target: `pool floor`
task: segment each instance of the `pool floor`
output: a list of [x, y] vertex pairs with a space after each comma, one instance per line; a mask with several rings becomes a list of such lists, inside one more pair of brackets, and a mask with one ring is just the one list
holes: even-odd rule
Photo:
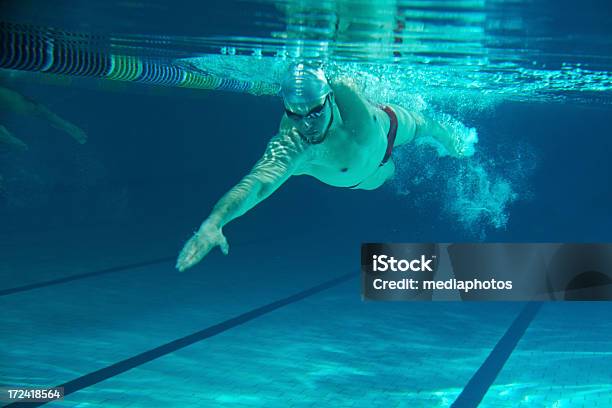
[[[535, 310], [512, 346], [502, 343], [528, 305], [516, 302], [482, 303], [437, 302], [405, 303], [363, 302], [360, 296], [358, 263], [347, 253], [316, 248], [319, 258], [305, 257], [299, 246], [281, 247], [282, 256], [262, 256], [271, 245], [267, 242], [233, 245], [231, 257], [213, 254], [191, 272], [180, 274], [173, 269], [174, 249], [160, 240], [156, 248], [143, 246], [132, 251], [100, 234], [103, 245], [81, 245], [78, 257], [68, 257], [69, 238], [53, 240], [58, 249], [36, 250], [33, 258], [17, 250], [26, 247], [13, 239], [11, 255], [2, 263], [3, 285], [0, 290], [90, 272], [115, 267], [111, 271], [0, 296], [0, 319], [3, 356], [0, 360], [0, 386], [54, 386], [68, 383], [73, 391], [62, 400], [45, 405], [51, 407], [156, 407], [179, 406], [224, 407], [308, 407], [321, 406], [420, 407], [478, 406], [485, 407], [577, 407], [612, 406], [612, 324], [610, 303], [547, 303]], [[491, 382], [484, 385], [482, 403], [459, 397], [483, 386], [483, 379]], [[195, 339], [173, 348], [159, 347], [187, 338]], [[115, 372], [109, 367], [128, 360], [128, 368]], [[487, 365], [494, 360], [502, 365], [492, 374]], [[510, 357], [501, 358], [504, 346]], [[317, 286], [332, 281], [326, 288]]]

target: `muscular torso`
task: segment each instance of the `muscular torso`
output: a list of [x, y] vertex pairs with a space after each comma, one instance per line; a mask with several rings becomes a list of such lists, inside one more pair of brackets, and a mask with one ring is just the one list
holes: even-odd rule
[[[308, 146], [305, 152], [306, 156], [295, 171], [294, 175], [310, 175], [327, 184], [339, 187], [349, 187], [360, 183], [369, 178], [376, 177], [381, 178], [379, 173], [384, 172], [389, 173], [388, 168], [379, 167], [387, 148], [387, 135], [390, 123], [389, 116], [378, 107], [368, 104], [367, 109], [368, 114], [359, 120], [346, 123], [342, 118], [339, 110], [335, 108], [333, 121], [323, 143]], [[406, 126], [406, 113], [402, 108], [394, 107], [401, 125], [398, 130], [398, 140], [412, 138], [414, 131], [412, 126], [409, 130]], [[280, 126], [290, 126], [290, 121], [284, 118]], [[380, 181], [380, 185], [386, 178], [387, 174]], [[350, 106], [344, 108], [350, 110]]]
[[308, 157], [297, 170], [295, 174], [308, 174], [329, 185], [344, 187], [357, 184], [374, 172], [383, 158], [386, 147], [386, 134], [378, 123], [382, 119], [372, 119], [358, 127], [347, 126], [337, 112], [323, 143], [311, 146], [308, 153]]

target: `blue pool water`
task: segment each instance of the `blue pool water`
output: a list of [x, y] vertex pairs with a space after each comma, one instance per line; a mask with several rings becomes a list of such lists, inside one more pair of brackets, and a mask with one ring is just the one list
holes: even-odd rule
[[[80, 42], [68, 33], [80, 33], [98, 53], [154, 61], [156, 66], [201, 73], [228, 80], [213, 90], [167, 83], [152, 75], [138, 82], [85, 74], [77, 69], [64, 76], [16, 65], [0, 56], [0, 86], [15, 90], [82, 128], [89, 139], [81, 146], [42, 119], [1, 111], [0, 123], [29, 145], [29, 150], [0, 152], [0, 387], [65, 386], [65, 400], [46, 404], [52, 407], [305, 407], [309, 406], [404, 407], [612, 407], [612, 305], [608, 302], [523, 303], [519, 302], [363, 302], [360, 296], [359, 253], [362, 242], [609, 242], [612, 229], [611, 153], [612, 81], [612, 10], [606, 2], [448, 1], [379, 1], [374, 15], [359, 11], [364, 2], [249, 1], [169, 4], [152, 0], [143, 3], [111, 2], [66, 3], [4, 2], [0, 16], [2, 42], [16, 31], [35, 37], [45, 33], [76, 47]], [[445, 156], [428, 144], [405, 145], [393, 151], [396, 176], [376, 191], [333, 188], [310, 177], [293, 177], [265, 201], [223, 229], [231, 247], [228, 257], [215, 248], [195, 269], [179, 274], [173, 266], [181, 247], [208, 214], [218, 198], [250, 170], [277, 129], [284, 105], [274, 93], [281, 73], [293, 60], [320, 61], [329, 75], [349, 77], [368, 98], [380, 103], [398, 103], [434, 116], [463, 132], [473, 127], [479, 133], [475, 156], [461, 161]], [[41, 45], [26, 43], [20, 48], [2, 48], [16, 54]], [[244, 85], [263, 84], [257, 93]]]

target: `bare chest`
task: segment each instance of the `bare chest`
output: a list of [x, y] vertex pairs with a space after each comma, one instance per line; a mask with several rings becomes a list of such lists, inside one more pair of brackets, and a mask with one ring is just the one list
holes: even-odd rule
[[[312, 150], [309, 159], [303, 163], [300, 174], [308, 174], [328, 184], [340, 186], [352, 185], [357, 183], [376, 170], [384, 154], [386, 147], [386, 138], [379, 126], [363, 126], [359, 129], [353, 129], [341, 126], [329, 130], [326, 140], [321, 144], [312, 146]], [[368, 132], [368, 135], [357, 135], [356, 132]]]

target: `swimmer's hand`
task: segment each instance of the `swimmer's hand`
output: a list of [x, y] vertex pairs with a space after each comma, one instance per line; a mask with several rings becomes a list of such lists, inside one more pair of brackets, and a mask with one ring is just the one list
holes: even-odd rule
[[206, 220], [190, 240], [186, 243], [178, 257], [176, 264], [176, 268], [181, 272], [193, 266], [202, 260], [208, 253], [212, 249], [219, 245], [221, 250], [227, 256], [230, 247], [227, 240], [223, 234], [220, 227], [208, 220]]
[[87, 135], [82, 129], [75, 125], [71, 123], [66, 122], [62, 127], [62, 129], [66, 132], [76, 141], [80, 144], [85, 144], [88, 138]]

